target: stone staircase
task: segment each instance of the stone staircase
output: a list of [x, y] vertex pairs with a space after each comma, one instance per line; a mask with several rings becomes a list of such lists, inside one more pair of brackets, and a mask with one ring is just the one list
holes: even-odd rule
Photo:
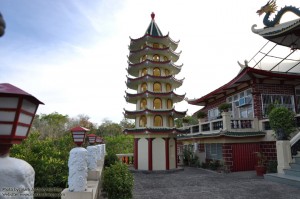
[[295, 163], [290, 163], [290, 169], [284, 169], [284, 174], [277, 173], [271, 174], [265, 174], [264, 177], [267, 181], [268, 180], [275, 182], [282, 183], [294, 186], [300, 188], [300, 155], [299, 152], [297, 156], [293, 156], [294, 162]]

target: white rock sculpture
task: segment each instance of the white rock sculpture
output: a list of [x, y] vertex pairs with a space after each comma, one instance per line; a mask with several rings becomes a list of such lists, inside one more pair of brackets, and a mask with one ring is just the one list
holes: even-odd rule
[[81, 147], [76, 147], [76, 148], [71, 149], [68, 163], [69, 171], [68, 181], [69, 189], [70, 192], [82, 192], [86, 190], [87, 188], [87, 169], [88, 171], [87, 164], [87, 155], [88, 153], [86, 149]]
[[34, 186], [35, 172], [31, 165], [25, 161], [20, 159], [14, 158], [7, 156], [1, 156], [0, 159], [0, 198], [7, 199], [17, 198], [20, 199], [33, 199], [34, 190]]
[[97, 167], [97, 153], [98, 149], [97, 146], [89, 146], [87, 147], [88, 155], [88, 159], [87, 157], [88, 162], [88, 166], [87, 164], [89, 170], [95, 170]]

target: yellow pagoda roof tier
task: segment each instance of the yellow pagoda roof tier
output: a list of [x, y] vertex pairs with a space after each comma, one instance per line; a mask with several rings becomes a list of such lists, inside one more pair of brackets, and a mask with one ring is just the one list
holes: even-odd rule
[[152, 92], [147, 90], [145, 91], [140, 93], [132, 94], [125, 92], [126, 94], [125, 98], [127, 102], [135, 104], [136, 102], [137, 104], [137, 100], [142, 98], [146, 98], [153, 97], [151, 98], [157, 97], [169, 99], [172, 99], [173, 103], [176, 103], [181, 101], [184, 100], [185, 96], [185, 94], [181, 95], [179, 95], [173, 92], [174, 91], [168, 92]]
[[175, 51], [177, 49], [179, 42], [178, 40], [177, 42], [173, 40], [169, 37], [169, 32], [167, 35], [163, 36], [154, 36], [147, 34], [144, 35], [144, 36], [137, 39], [130, 38], [131, 41], [129, 46], [129, 50], [137, 50], [141, 48], [144, 44], [151, 43], [159, 43], [169, 47]]
[[132, 89], [137, 90], [138, 86], [144, 82], [156, 82], [165, 83], [169, 83], [172, 85], [172, 89], [174, 89], [180, 87], [182, 84], [184, 79], [180, 80], [177, 80], [173, 75], [165, 76], [155, 76], [147, 74], [147, 75], [141, 77], [135, 78], [131, 78], [127, 76], [127, 80], [126, 84], [128, 88]]
[[128, 57], [128, 59], [131, 63], [135, 64], [140, 62], [140, 58], [144, 56], [144, 55], [151, 56], [151, 57], [155, 55], [165, 56], [166, 57], [174, 62], [175, 62], [178, 60], [181, 53], [182, 52], [177, 53], [173, 51], [170, 47], [162, 48], [154, 48], [149, 46], [145, 46], [144, 48], [132, 51], [130, 51], [130, 53]]
[[154, 128], [156, 127], [143, 127], [143, 128], [125, 129], [123, 132], [126, 134], [131, 134], [135, 135], [140, 134], [184, 134], [188, 133], [188, 130], [190, 129], [182, 129], [174, 128], [160, 127]]
[[139, 70], [150, 67], [159, 67], [165, 69], [167, 69], [171, 71], [171, 74], [175, 75], [179, 73], [180, 72], [183, 65], [184, 64], [179, 65], [175, 65], [173, 61], [170, 60], [166, 61], [154, 61], [147, 59], [145, 61], [138, 63], [133, 64], [133, 63], [128, 62], [128, 66], [127, 70], [129, 74], [133, 76], [138, 77], [139, 73]]
[[176, 111], [174, 108], [170, 109], [151, 109], [145, 108], [147, 109], [133, 111], [129, 111], [124, 109], [124, 117], [130, 119], [134, 119], [138, 116], [145, 115], [169, 115], [174, 117], [175, 118], [181, 118], [185, 116], [187, 111]]

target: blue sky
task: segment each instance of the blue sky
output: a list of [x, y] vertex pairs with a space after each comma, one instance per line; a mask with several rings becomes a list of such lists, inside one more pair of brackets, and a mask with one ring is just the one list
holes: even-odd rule
[[[163, 34], [169, 33], [171, 38], [176, 41], [180, 40], [177, 52], [183, 51], [177, 64], [184, 64], [182, 71], [176, 78], [180, 79], [185, 78], [183, 86], [175, 91], [179, 94], [186, 93], [187, 98], [198, 98], [226, 83], [234, 77], [240, 69], [237, 63], [252, 57], [266, 41], [251, 32], [251, 25], [256, 24], [262, 28], [262, 17], [258, 17], [255, 11], [267, 2], [259, 0], [247, 1], [195, 1], [167, 0], [163, 1], [155, 0], [17, 0], [0, 0], [0, 10], [6, 22], [7, 27], [4, 36], [0, 38], [0, 78], [2, 83], [10, 83], [30, 93], [46, 104], [39, 107], [38, 113], [50, 113], [54, 111], [74, 117], [80, 114], [88, 115], [92, 122], [100, 124], [104, 118], [118, 123], [123, 117], [123, 108], [134, 110], [134, 106], [127, 104], [124, 98], [126, 87], [128, 45], [130, 41], [129, 37], [138, 38], [143, 35], [151, 20], [150, 15], [152, 11], [156, 13], [155, 19]], [[200, 107], [188, 105], [185, 101], [175, 105], [177, 110], [187, 110], [190, 115]], [[299, 6], [296, 0], [290, 0], [291, 5]], [[278, 2], [280, 8], [285, 4]]]

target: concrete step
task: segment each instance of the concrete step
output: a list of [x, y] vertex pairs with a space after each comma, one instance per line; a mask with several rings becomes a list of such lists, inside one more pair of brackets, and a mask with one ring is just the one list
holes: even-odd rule
[[300, 170], [294, 169], [284, 169], [284, 173], [287, 175], [300, 177]]
[[299, 187], [300, 189], [300, 177], [296, 176], [284, 175], [286, 174], [273, 173], [275, 174], [266, 174], [265, 173], [264, 178], [267, 180], [280, 183], [287, 184], [292, 186]]
[[290, 165], [291, 169], [296, 170], [300, 170], [300, 164], [292, 163], [290, 163]]
[[295, 163], [298, 164], [300, 164], [300, 156], [298, 155], [293, 157], [295, 159]]

